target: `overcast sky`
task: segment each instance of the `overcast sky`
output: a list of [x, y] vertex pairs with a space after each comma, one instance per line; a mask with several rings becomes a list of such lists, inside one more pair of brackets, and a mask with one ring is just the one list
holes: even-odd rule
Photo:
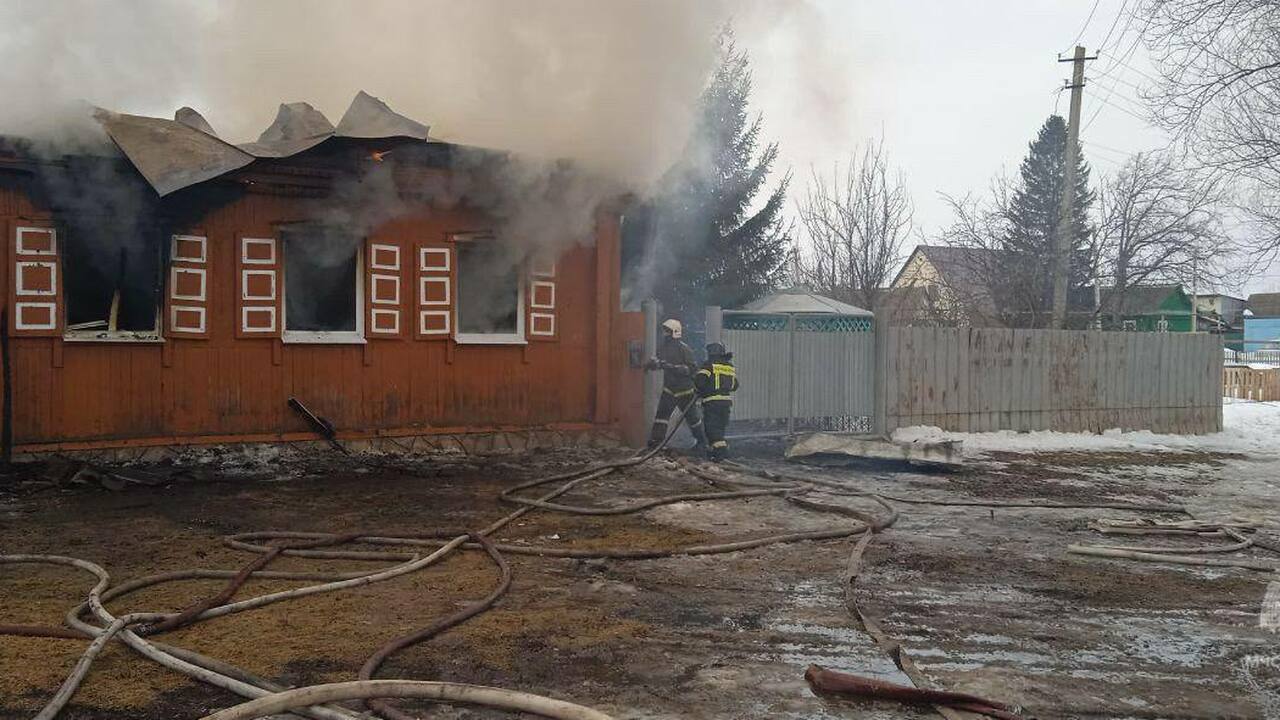
[[[1100, 0], [1086, 27], [1093, 0], [984, 0], [980, 1], [900, 0], [892, 3], [812, 0], [833, 38], [823, 52], [835, 58], [842, 71], [822, 73], [830, 82], [831, 114], [795, 113], [792, 108], [815, 106], [795, 93], [813, 91], [794, 74], [823, 68], [807, 68], [807, 49], [794, 33], [771, 33], [748, 27], [741, 33], [754, 58], [757, 107], [764, 115], [768, 133], [780, 143], [783, 160], [795, 171], [798, 194], [813, 162], [827, 164], [868, 138], [883, 135], [887, 149], [909, 178], [919, 229], [929, 236], [946, 226], [949, 213], [939, 193], [959, 195], [984, 189], [991, 177], [1003, 169], [1013, 176], [1039, 126], [1056, 109], [1066, 117], [1070, 93], [1054, 93], [1070, 75], [1070, 63], [1056, 63], [1057, 53], [1068, 54], [1078, 33], [1091, 56], [1111, 33], [1100, 59], [1089, 63], [1083, 106], [1083, 149], [1096, 178], [1116, 171], [1125, 154], [1161, 147], [1165, 137], [1138, 118], [1138, 91], [1150, 70], [1142, 46], [1133, 47], [1140, 21], [1119, 15], [1125, 0]], [[1227, 291], [1280, 290], [1280, 268], [1273, 268], [1266, 276]]]
[[[359, 88], [384, 98], [397, 110], [432, 125], [446, 139], [589, 160], [629, 178], [656, 177], [681, 153], [699, 86], [711, 60], [710, 39], [729, 15], [755, 70], [754, 109], [764, 116], [766, 137], [780, 143], [780, 169], [794, 172], [793, 198], [802, 194], [813, 164], [826, 171], [869, 139], [882, 137], [891, 158], [907, 175], [920, 235], [934, 238], [949, 222], [943, 194], [982, 193], [1001, 171], [1014, 176], [1030, 142], [1051, 112], [1067, 113], [1069, 93], [1060, 91], [1071, 65], [1055, 61], [1078, 41], [1099, 58], [1088, 65], [1082, 138], [1095, 183], [1133, 153], [1160, 147], [1166, 140], [1140, 118], [1138, 91], [1151, 71], [1137, 37], [1142, 21], [1130, 13], [1142, 0], [470, 0], [130, 0], [0, 0], [0, 62], [8, 71], [2, 84], [20, 103], [0, 104], [0, 124], [6, 132], [21, 130], [24, 108], [41, 127], [58, 114], [56, 101], [84, 100], [117, 110], [166, 116], [183, 103], [202, 109], [226, 138], [249, 141], [270, 122], [278, 102], [308, 100], [336, 120]], [[1280, 266], [1262, 277], [1221, 289], [1230, 292], [1280, 290]], [[448, 27], [424, 41], [423, 27]]]

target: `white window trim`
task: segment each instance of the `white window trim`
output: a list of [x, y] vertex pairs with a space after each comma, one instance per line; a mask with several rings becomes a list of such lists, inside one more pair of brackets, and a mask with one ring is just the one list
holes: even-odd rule
[[[516, 311], [517, 326], [514, 333], [467, 333], [454, 331], [454, 341], [459, 344], [492, 345], [524, 345], [528, 344], [526, 336], [526, 283], [522, 273], [517, 273], [517, 288]], [[457, 301], [453, 308], [454, 317], [452, 323], [455, 328], [460, 327], [458, 316], [462, 302], [461, 274], [459, 271], [456, 292]]]
[[[250, 335], [274, 335], [277, 331], [279, 319], [276, 305], [242, 305], [240, 319], [241, 325], [241, 332]], [[247, 323], [247, 319], [250, 313], [265, 312], [270, 314], [271, 318], [271, 323], [269, 327], [264, 328], [256, 327], [252, 327]]]
[[[370, 275], [372, 287], [370, 288], [371, 296], [371, 303], [375, 305], [391, 305], [398, 306], [401, 304], [400, 293], [400, 279], [399, 275], [374, 273]], [[377, 297], [376, 287], [379, 281], [389, 281], [392, 285], [394, 289], [394, 297], [390, 299]]]
[[[15, 294], [23, 296], [56, 296], [58, 287], [57, 278], [57, 263], [48, 261], [17, 261], [16, 266], [16, 285]], [[38, 290], [27, 288], [25, 284], [25, 272], [26, 268], [44, 268], [49, 270], [51, 280], [49, 290]]]
[[[419, 334], [426, 336], [448, 336], [452, 328], [452, 316], [449, 310], [423, 310], [418, 312]], [[425, 325], [425, 319], [428, 317], [442, 317], [444, 320], [444, 328], [437, 330], [428, 330]]]
[[[449, 272], [451, 268], [451, 262], [452, 250], [449, 248], [423, 247], [419, 249], [419, 272]], [[427, 259], [429, 255], [439, 256], [443, 258], [443, 263], [438, 265], [428, 263]]]
[[[57, 232], [55, 228], [49, 228], [26, 226], [21, 226], [16, 229], [16, 239], [15, 248], [16, 254], [38, 256], [57, 256]], [[50, 239], [50, 246], [48, 250], [36, 250], [25, 247], [24, 238], [26, 234], [39, 235], [48, 235]]]
[[[292, 331], [288, 329], [287, 322], [288, 307], [287, 302], [287, 280], [288, 264], [285, 260], [285, 250], [281, 247], [279, 254], [281, 276], [277, 289], [279, 293], [282, 312], [280, 317], [282, 342], [288, 344], [366, 344], [365, 331], [364, 275], [365, 271], [365, 254], [362, 250], [363, 244], [358, 244], [355, 249], [356, 264], [355, 273], [355, 318], [356, 326], [354, 331]], [[289, 242], [282, 238], [281, 243]]]
[[[170, 330], [175, 333], [182, 334], [204, 334], [207, 329], [207, 311], [204, 306], [171, 304], [170, 325]], [[198, 314], [200, 321], [198, 328], [183, 327], [178, 325], [177, 320], [179, 312], [193, 312]]]
[[[398, 309], [391, 309], [375, 307], [371, 309], [372, 326], [369, 332], [382, 335], [398, 335], [400, 332], [400, 319], [401, 311]], [[378, 329], [377, 324], [377, 317], [389, 317], [394, 319], [393, 327], [389, 329]]]
[[[16, 317], [15, 330], [52, 330], [57, 328], [58, 322], [58, 315], [56, 303], [48, 302], [24, 302], [20, 301], [15, 304], [15, 313]], [[43, 308], [48, 310], [50, 319], [49, 323], [40, 323], [34, 324], [28, 323], [24, 323], [22, 319], [22, 310], [25, 308]]]
[[[186, 235], [177, 234], [171, 236], [171, 262], [187, 262], [195, 264], [205, 264], [207, 261], [207, 238], [204, 236]], [[194, 242], [200, 247], [200, 255], [195, 257], [180, 255], [178, 251], [179, 245], [181, 241]]]
[[[450, 305], [451, 301], [451, 284], [449, 276], [431, 276], [425, 275], [419, 278], [419, 304], [423, 307], [444, 307]], [[429, 284], [439, 284], [443, 286], [444, 290], [444, 300], [426, 300], [427, 294], [426, 289]]]
[[534, 309], [545, 310], [554, 310], [556, 306], [556, 283], [542, 280], [533, 280], [532, 285], [534, 290], [533, 297], [537, 296], [536, 289], [540, 287], [550, 288], [550, 302], [545, 304], [538, 303], [531, 298], [530, 307]]
[[[370, 267], [373, 270], [380, 270], [399, 271], [400, 267], [400, 246], [396, 245], [380, 244], [370, 244], [370, 253], [372, 257]], [[376, 262], [375, 261], [380, 251], [390, 251], [394, 257], [394, 263], [389, 265]]]
[[[175, 266], [171, 266], [171, 275], [170, 279], [171, 295], [171, 300], [188, 301], [197, 301], [202, 302], [206, 301], [207, 292], [206, 281], [207, 281], [205, 269], [201, 268], [187, 268]], [[180, 274], [194, 275], [199, 278], [199, 295], [182, 295], [177, 292], [178, 278]]]
[[[546, 337], [554, 337], [556, 333], [556, 316], [552, 313], [542, 313], [534, 312], [530, 314], [531, 320], [531, 325], [529, 333], [531, 336]], [[549, 331], [541, 332], [537, 330], [535, 322], [540, 319], [547, 320], [551, 323]]]
[[[241, 240], [241, 261], [243, 265], [275, 265], [279, 259], [280, 252], [277, 247], [277, 242], [275, 238], [255, 238], [243, 237]], [[256, 259], [249, 256], [248, 249], [250, 245], [261, 245], [270, 248], [270, 257], [266, 259]]]
[[[277, 271], [273, 270], [260, 270], [246, 269], [242, 271], [241, 286], [241, 300], [253, 302], [268, 302], [275, 301], [277, 290]], [[267, 295], [252, 295], [249, 291], [249, 277], [262, 276], [269, 278], [270, 284], [270, 293]]]

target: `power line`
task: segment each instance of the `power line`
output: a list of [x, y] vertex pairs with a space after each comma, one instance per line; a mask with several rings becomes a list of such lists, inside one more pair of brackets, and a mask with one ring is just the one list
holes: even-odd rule
[[1094, 79], [1093, 84], [1108, 91], [1108, 101], [1122, 101], [1128, 105], [1130, 109], [1138, 113], [1142, 113], [1146, 111], [1146, 107], [1139, 101], [1128, 96], [1114, 86]]
[[1080, 140], [1081, 144], [1100, 150], [1126, 156], [1129, 154], [1114, 148], [1092, 141], [1086, 140]]
[[1142, 92], [1146, 89], [1123, 77], [1121, 73], [1122, 68], [1116, 66], [1113, 70], [1101, 73], [1093, 77], [1094, 80], [1105, 79], [1125, 85], [1137, 92]]
[[1095, 148], [1104, 150], [1119, 154], [1127, 158], [1136, 153], [1122, 150], [1098, 143], [1095, 141], [1084, 141], [1080, 141]]
[[[1117, 69], [1117, 64], [1123, 64], [1127, 58], [1133, 54], [1151, 21], [1150, 15], [1142, 29], [1138, 31], [1133, 41], [1125, 52], [1108, 56], [1109, 66], [1101, 73], [1105, 75]], [[1124, 37], [1128, 35], [1132, 27], [1136, 13], [1130, 13], [1122, 32], [1117, 38], [1117, 45], [1123, 42]], [[1084, 126], [1083, 130], [1087, 130], [1096, 120], [1105, 105], [1100, 103]], [[1108, 91], [1107, 96], [1111, 95], [1114, 91]]]
[[1083, 25], [1075, 38], [1064, 52], [1068, 51], [1073, 47], [1077, 45], [1088, 28], [1100, 4], [1100, 0], [1095, 0], [1091, 9]]
[[[1099, 45], [1098, 55], [1100, 55], [1107, 49], [1109, 41], [1116, 28], [1121, 17], [1125, 14], [1125, 10], [1128, 4], [1129, 0], [1123, 0], [1122, 4], [1117, 12], [1107, 33]], [[1121, 36], [1118, 41], [1123, 38], [1123, 32]]]
[[1148, 119], [1118, 104], [1115, 104], [1108, 100], [1099, 98], [1099, 101], [1106, 106], [1124, 113], [1137, 120], [1144, 123], [1148, 123]]

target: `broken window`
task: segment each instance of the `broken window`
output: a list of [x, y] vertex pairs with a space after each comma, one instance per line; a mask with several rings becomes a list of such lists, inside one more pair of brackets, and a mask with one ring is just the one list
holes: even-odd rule
[[488, 343], [518, 343], [524, 341], [523, 288], [521, 280], [520, 263], [503, 245], [491, 238], [461, 239], [456, 245], [457, 271], [457, 331], [455, 337], [459, 342]]
[[67, 337], [86, 339], [157, 339], [161, 291], [161, 235], [157, 230], [132, 228], [124, 230], [111, 223], [96, 224], [87, 222], [69, 227], [64, 234], [64, 289]]
[[350, 233], [333, 228], [307, 225], [292, 227], [283, 231], [285, 339], [304, 342], [350, 341], [362, 338], [359, 277], [360, 239]]

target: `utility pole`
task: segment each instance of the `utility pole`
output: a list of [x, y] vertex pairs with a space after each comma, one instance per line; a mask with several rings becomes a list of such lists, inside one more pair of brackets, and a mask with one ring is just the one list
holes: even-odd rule
[[1076, 46], [1073, 58], [1058, 58], [1058, 62], [1070, 62], [1074, 64], [1071, 84], [1065, 86], [1071, 90], [1071, 98], [1065, 161], [1064, 184], [1055, 236], [1053, 264], [1052, 328], [1059, 329], [1065, 328], [1069, 268], [1072, 245], [1071, 240], [1071, 231], [1073, 224], [1074, 191], [1079, 150], [1078, 142], [1082, 97], [1084, 85], [1084, 65], [1086, 60], [1096, 59], [1096, 55], [1088, 58], [1084, 46]]

